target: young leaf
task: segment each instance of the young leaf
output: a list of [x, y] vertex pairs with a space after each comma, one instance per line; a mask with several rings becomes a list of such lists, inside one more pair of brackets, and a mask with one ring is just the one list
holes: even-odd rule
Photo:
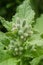
[[43, 56], [40, 56], [35, 58], [29, 63], [32, 65], [40, 65], [40, 60], [43, 59]]
[[1, 32], [0, 33], [0, 42], [3, 42], [1, 43], [7, 46], [10, 42], [9, 36], [8, 38], [5, 33]]
[[9, 58], [11, 59], [8, 59], [0, 63], [0, 65], [17, 65], [17, 60], [13, 58]]
[[11, 31], [11, 22], [6, 21], [5, 19], [0, 16], [0, 21], [5, 28], [9, 31]]
[[36, 23], [34, 27], [36, 29], [40, 32], [38, 33], [43, 33], [43, 14], [38, 18], [36, 19]]
[[17, 13], [16, 13], [14, 17], [13, 15], [12, 21], [14, 22], [18, 21], [17, 20], [18, 17], [21, 21], [21, 23], [23, 19], [27, 21], [28, 23], [32, 23], [33, 21], [32, 20], [34, 19], [35, 13], [33, 9], [32, 11], [32, 8], [30, 4], [30, 0], [26, 0], [22, 3], [24, 4], [21, 4], [21, 5], [17, 7]]

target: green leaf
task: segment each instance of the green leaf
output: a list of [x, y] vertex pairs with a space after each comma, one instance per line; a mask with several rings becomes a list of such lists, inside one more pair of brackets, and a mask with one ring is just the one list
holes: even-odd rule
[[35, 40], [31, 42], [30, 45], [32, 45], [32, 55], [36, 57], [39, 56], [43, 55], [43, 40]]
[[0, 42], [0, 62], [1, 62], [11, 57], [11, 56], [7, 50], [3, 48], [6, 48], [5, 45]]
[[3, 50], [4, 49], [4, 45], [0, 42], [0, 50]]
[[1, 48], [0, 53], [0, 63], [3, 62], [3, 61], [8, 59], [12, 57], [12, 56], [8, 51], [3, 49], [3, 51]]
[[0, 65], [17, 65], [17, 60], [13, 58], [11, 58], [9, 59], [4, 61], [0, 63]]
[[36, 19], [36, 23], [34, 27], [36, 29], [40, 32], [38, 33], [43, 33], [43, 14], [38, 18]]
[[7, 49], [5, 45], [0, 42], [0, 62], [1, 62], [5, 60], [11, 58], [9, 57], [13, 57], [12, 56], [8, 50]]
[[39, 65], [40, 64], [40, 60], [43, 59], [43, 56], [40, 56], [35, 58], [29, 63], [32, 65]]
[[35, 56], [35, 58], [43, 55], [43, 40], [39, 40], [35, 39], [37, 40], [33, 40], [29, 42], [27, 40], [26, 45], [26, 47], [24, 47], [28, 49], [25, 51], [26, 55], [25, 56], [29, 57], [29, 56], [34, 58]]
[[0, 20], [3, 26], [9, 31], [11, 31], [11, 22], [6, 21], [5, 19], [0, 16]]
[[26, 0], [22, 3], [24, 4], [21, 4], [21, 5], [17, 7], [17, 14], [16, 12], [15, 17], [14, 15], [12, 19], [14, 23], [15, 22], [16, 22], [18, 18], [21, 20], [21, 23], [24, 18], [27, 22], [32, 23], [34, 21], [32, 21], [34, 18], [35, 13], [34, 10], [33, 11], [30, 4], [30, 0]]
[[9, 36], [8, 38], [5, 33], [1, 32], [0, 33], [0, 42], [1, 42], [5, 45], [7, 46], [10, 42]]

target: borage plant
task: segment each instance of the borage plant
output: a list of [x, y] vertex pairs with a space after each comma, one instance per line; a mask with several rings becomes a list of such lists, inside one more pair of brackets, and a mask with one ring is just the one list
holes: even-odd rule
[[[41, 28], [42, 30], [41, 26], [43, 22], [42, 19], [43, 21], [43, 15], [40, 16], [40, 18], [35, 19], [35, 15], [36, 15], [34, 10], [32, 9], [31, 2], [30, 0], [25, 0], [19, 7], [18, 5], [17, 12], [13, 17], [11, 22], [10, 20], [10, 22], [5, 20], [4, 18], [0, 17], [0, 21], [5, 28], [6, 28], [7, 32], [5, 32], [5, 33], [0, 31], [0, 65], [4, 65], [2, 64], [7, 65], [43, 65], [43, 61], [42, 63], [43, 59], [43, 34]], [[34, 25], [35, 22], [37, 24]], [[35, 21], [36, 19], [36, 22]]]

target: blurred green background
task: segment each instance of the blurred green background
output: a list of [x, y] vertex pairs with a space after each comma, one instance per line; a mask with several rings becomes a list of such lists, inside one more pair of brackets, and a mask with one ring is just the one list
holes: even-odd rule
[[0, 0], [0, 16], [4, 17], [6, 20], [11, 20], [12, 16], [15, 14], [17, 6], [22, 3], [23, 0]]

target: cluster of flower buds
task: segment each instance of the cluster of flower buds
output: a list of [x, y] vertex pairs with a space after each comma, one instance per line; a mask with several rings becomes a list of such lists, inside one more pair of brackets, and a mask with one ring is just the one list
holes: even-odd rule
[[12, 50], [12, 54], [15, 56], [21, 56], [24, 52], [25, 48], [24, 50], [23, 44], [22, 46], [19, 41], [15, 41], [15, 42], [12, 41], [9, 45], [9, 50]]
[[[26, 20], [26, 19], [23, 19], [22, 20], [18, 18], [16, 19], [16, 22], [14, 24], [12, 24], [12, 32], [14, 32], [15, 34], [14, 35], [18, 36], [16, 37], [16, 40], [13, 45], [12, 45], [8, 48], [13, 47], [11, 48], [13, 50], [13, 54], [14, 56], [19, 56], [23, 54], [25, 49], [26, 50], [25, 47], [23, 45], [24, 43], [22, 44], [22, 41], [24, 42], [28, 37], [31, 37], [32, 34], [33, 34], [32, 27], [31, 24], [28, 23]], [[17, 38], [19, 38], [20, 40], [17, 41]], [[16, 33], [18, 33], [16, 34]], [[16, 31], [16, 32], [15, 32]], [[21, 40], [22, 40], [22, 41]], [[24, 40], [24, 41], [23, 40]]]
[[26, 40], [26, 38], [31, 36], [33, 33], [31, 24], [27, 24], [29, 23], [25, 20], [27, 19], [22, 19], [21, 21], [18, 17], [17, 20], [12, 26], [12, 31], [13, 31], [17, 30], [18, 36], [22, 39]]
[[24, 48], [21, 46], [18, 47], [17, 45], [13, 50], [13, 55], [16, 56], [21, 56], [23, 54]]

